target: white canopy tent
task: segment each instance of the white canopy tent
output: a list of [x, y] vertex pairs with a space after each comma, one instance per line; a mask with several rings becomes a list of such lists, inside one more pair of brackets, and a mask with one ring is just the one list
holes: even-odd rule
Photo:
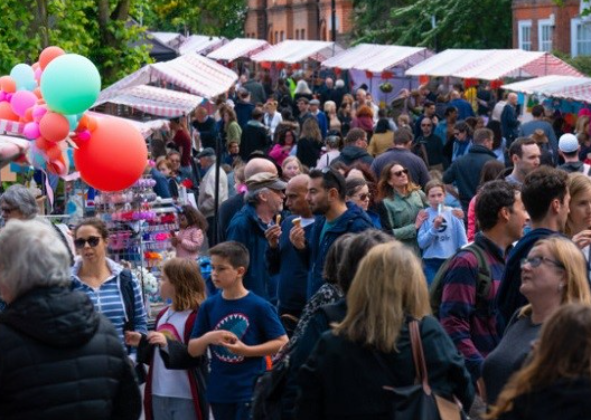
[[226, 44], [229, 41], [225, 38], [221, 37], [216, 37], [200, 35], [191, 35], [182, 42], [178, 49], [181, 56], [184, 55], [194, 53], [202, 55], [206, 55], [210, 53], [216, 49]]
[[582, 74], [562, 60], [546, 52], [536, 52], [515, 49], [511, 50], [447, 50], [409, 69], [406, 74], [412, 76], [432, 76], [453, 77], [465, 79], [497, 80], [507, 77], [536, 77], [548, 75], [557, 75], [582, 76]]
[[254, 62], [281, 62], [289, 64], [293, 64], [310, 59], [321, 62], [343, 51], [341, 47], [332, 42], [318, 41], [294, 40], [286, 40], [267, 49], [251, 57]]
[[425, 48], [388, 45], [360, 44], [356, 46], [346, 50], [339, 54], [322, 62], [322, 67], [346, 69], [344, 70], [354, 69], [379, 74], [395, 67], [409, 68], [432, 56], [432, 52]]
[[534, 94], [543, 96], [574, 100], [591, 103], [591, 78], [586, 78], [567, 76], [547, 76], [504, 85], [501, 87], [506, 90], [528, 94]]
[[161, 86], [168, 84], [174, 85], [184, 91], [207, 99], [211, 99], [229, 90], [237, 80], [236, 73], [214, 61], [196, 54], [189, 54], [167, 62], [151, 64], [142, 68], [102, 91], [96, 104], [104, 103], [120, 95], [123, 90], [132, 87], [157, 83]]
[[270, 44], [265, 40], [245, 38], [236, 38], [207, 55], [207, 57], [214, 60], [218, 60], [230, 62], [240, 58], [249, 58], [258, 53], [269, 48]]

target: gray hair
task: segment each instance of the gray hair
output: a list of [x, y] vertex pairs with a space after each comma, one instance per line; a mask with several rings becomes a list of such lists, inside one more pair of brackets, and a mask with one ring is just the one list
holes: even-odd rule
[[345, 84], [344, 80], [340, 79], [337, 79], [336, 83], [335, 81], [335, 85], [337, 88], [341, 88], [345, 86]]
[[27, 219], [33, 219], [37, 216], [38, 208], [35, 198], [29, 189], [20, 184], [16, 184], [9, 187], [0, 197], [0, 204], [4, 203], [12, 208], [16, 209]]
[[10, 220], [0, 233], [0, 283], [7, 290], [11, 299], [15, 299], [32, 289], [40, 287], [60, 286], [67, 287], [70, 283], [70, 256], [65, 246], [53, 228], [47, 224], [37, 221], [28, 221]]
[[261, 193], [269, 191], [269, 189], [267, 188], [262, 188], [252, 191], [248, 190], [245, 194], [244, 198], [244, 202], [247, 204], [257, 205], [257, 204], [261, 203], [260, 197], [259, 197]]

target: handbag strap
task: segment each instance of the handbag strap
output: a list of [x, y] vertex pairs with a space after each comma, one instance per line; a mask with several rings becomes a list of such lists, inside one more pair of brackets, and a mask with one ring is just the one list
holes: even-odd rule
[[423, 390], [427, 395], [431, 395], [431, 388], [429, 383], [428, 374], [419, 328], [419, 322], [414, 319], [409, 322], [409, 328], [411, 345], [417, 378], [422, 384]]
[[[418, 320], [412, 319], [408, 324], [410, 336], [411, 349], [415, 370], [415, 384], [421, 383], [424, 391], [427, 395], [431, 395], [431, 388], [428, 379], [428, 373], [424, 356]], [[372, 352], [374, 356], [393, 382], [395, 382], [395, 377], [392, 372], [391, 369], [378, 351], [374, 350]]]

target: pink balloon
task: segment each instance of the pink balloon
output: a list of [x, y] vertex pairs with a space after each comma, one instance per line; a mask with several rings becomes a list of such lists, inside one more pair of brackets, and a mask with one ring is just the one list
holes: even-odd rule
[[6, 93], [2, 91], [0, 91], [0, 102], [2, 102], [6, 101]]
[[32, 114], [35, 122], [39, 123], [41, 119], [48, 111], [47, 107], [45, 106], [36, 105], [33, 109], [33, 113]]
[[35, 122], [31, 122], [26, 124], [23, 130], [23, 134], [29, 139], [32, 140], [37, 138], [40, 136], [39, 125], [39, 124]]
[[27, 110], [36, 104], [37, 98], [35, 94], [31, 92], [25, 90], [21, 90], [13, 94], [10, 102], [12, 111], [19, 116], [24, 117]]
[[91, 136], [91, 132], [89, 130], [85, 130], [83, 131], [78, 133], [77, 136], [76, 136], [79, 141], [83, 141], [84, 142], [90, 140]]
[[40, 68], [37, 68], [35, 71], [34, 76], [37, 81], [39, 81], [43, 72], [44, 71]]

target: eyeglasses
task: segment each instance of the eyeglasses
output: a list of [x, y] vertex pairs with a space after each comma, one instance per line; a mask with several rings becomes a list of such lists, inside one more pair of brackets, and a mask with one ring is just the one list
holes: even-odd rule
[[559, 268], [565, 269], [564, 265], [561, 263], [557, 261], [544, 257], [532, 257], [528, 258], [525, 258], [521, 260], [520, 265], [522, 269], [526, 264], [531, 264], [529, 265], [533, 268], [537, 268], [538, 267], [544, 262], [551, 264]]
[[431, 124], [421, 124], [421, 127], [430, 127], [433, 125]]
[[97, 246], [100, 242], [101, 237], [99, 237], [92, 236], [85, 239], [86, 238], [79, 238], [74, 240], [74, 244], [76, 248], [76, 249], [80, 249], [84, 248], [87, 242], [89, 246], [93, 248]]
[[398, 177], [402, 176], [402, 174], [408, 175], [409, 172], [408, 169], [405, 169], [391, 173], [395, 176]]

